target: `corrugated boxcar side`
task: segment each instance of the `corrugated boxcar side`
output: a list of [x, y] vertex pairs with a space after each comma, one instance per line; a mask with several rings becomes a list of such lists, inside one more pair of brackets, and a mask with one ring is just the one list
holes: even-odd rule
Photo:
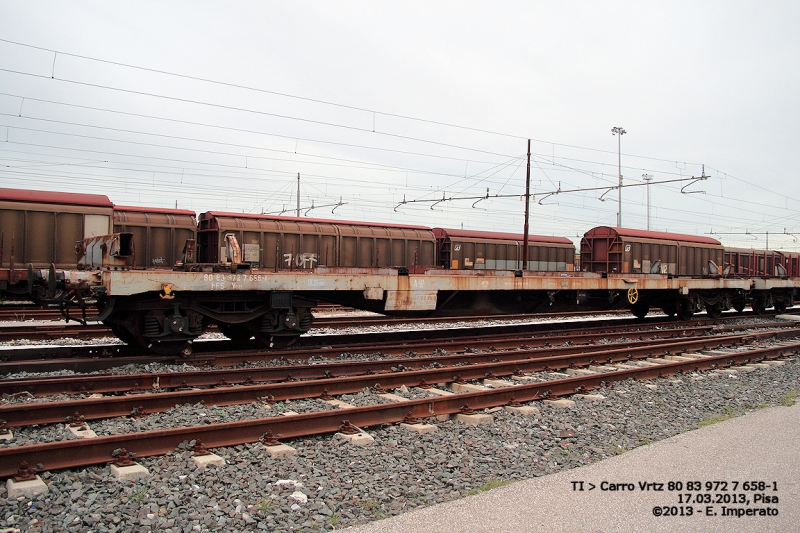
[[723, 267], [724, 255], [723, 248], [706, 245], [697, 244], [693, 245], [681, 243], [680, 248], [680, 264], [679, 275], [709, 275], [709, 261], [713, 261], [720, 269]]
[[110, 201], [108, 207], [52, 204], [46, 204], [34, 202], [11, 202], [0, 200], [0, 229], [3, 233], [2, 267], [10, 267], [12, 239], [13, 234], [15, 267], [20, 268], [32, 263], [35, 268], [47, 268], [52, 262], [58, 268], [75, 268], [77, 259], [75, 249], [76, 243], [88, 237], [112, 233], [112, 210]]
[[135, 208], [116, 206], [114, 212], [114, 232], [129, 232], [134, 234], [135, 268], [146, 268], [159, 267], [170, 268], [181, 260], [186, 240], [196, 238], [196, 220], [193, 212], [182, 210]]
[[201, 214], [198, 238], [202, 262], [215, 262], [221, 258], [225, 261], [225, 234], [234, 233], [242, 246], [245, 261], [256, 267], [287, 269], [309, 269], [317, 266], [366, 267], [380, 267], [420, 265], [433, 265], [435, 245], [432, 234], [428, 231], [412, 228], [391, 227], [307, 219], [249, 216], [238, 217], [232, 214], [212, 213]]
[[418, 265], [431, 267], [434, 263], [435, 242], [431, 232], [414, 228], [371, 226], [366, 226], [343, 223], [337, 225], [340, 232], [341, 254], [339, 266], [350, 267], [380, 267], [413, 266]]
[[[486, 232], [462, 232], [470, 235], [461, 235], [462, 231], [435, 228], [438, 242], [440, 264], [446, 268], [459, 269], [516, 270], [522, 268], [523, 237], [516, 238], [484, 237], [479, 234]], [[531, 236], [528, 247], [528, 271], [574, 271], [575, 247], [569, 242], [562, 243], [550, 242], [538, 242], [538, 236]]]
[[581, 242], [581, 257], [582, 269], [586, 271], [617, 273], [656, 273], [689, 276], [709, 275], [709, 261], [713, 261], [720, 268], [723, 263], [723, 248], [717, 241], [708, 238], [666, 233], [660, 239], [658, 232], [621, 228], [599, 227], [591, 230], [585, 234]]
[[[521, 242], [513, 241], [497, 241], [473, 239], [468, 239], [459, 237], [451, 239], [450, 243], [451, 251], [450, 268], [462, 269], [516, 270], [522, 268], [522, 255], [523, 247]], [[528, 270], [533, 271], [568, 271], [574, 269], [574, 247], [570, 246], [550, 245], [538, 244], [540, 245], [529, 245]]]
[[623, 250], [628, 250], [623, 253], [623, 273], [648, 273], [675, 274], [679, 272], [678, 265], [679, 248], [677, 243], [673, 241], [661, 241], [626, 238], [622, 242]]

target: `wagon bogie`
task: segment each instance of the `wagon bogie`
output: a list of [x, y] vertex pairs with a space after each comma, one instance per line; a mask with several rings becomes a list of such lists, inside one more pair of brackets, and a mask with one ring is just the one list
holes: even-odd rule
[[316, 302], [284, 292], [265, 293], [254, 292], [226, 293], [213, 292], [199, 293], [186, 292], [182, 294], [149, 292], [129, 297], [111, 297], [100, 302], [100, 317], [121, 340], [129, 344], [134, 344], [159, 353], [189, 353], [191, 342], [204, 333], [211, 324], [216, 324], [222, 334], [236, 341], [244, 341], [254, 338], [263, 345], [273, 347], [289, 345], [310, 328], [313, 318], [310, 310]]

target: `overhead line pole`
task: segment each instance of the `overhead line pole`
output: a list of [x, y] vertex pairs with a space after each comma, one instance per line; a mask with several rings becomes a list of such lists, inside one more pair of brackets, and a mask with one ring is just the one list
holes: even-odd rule
[[297, 200], [296, 217], [300, 218], [300, 174], [298, 171], [297, 180]]
[[528, 139], [527, 161], [526, 184], [525, 207], [524, 229], [523, 252], [523, 270], [528, 270], [528, 246], [529, 224], [529, 212], [530, 190], [530, 159], [531, 153], [530, 148], [532, 140]]
[[650, 193], [650, 183], [654, 176], [647, 174], [642, 174], [643, 179], [647, 184], [646, 188], [647, 194], [647, 230], [650, 231], [650, 202], [651, 198]]
[[618, 185], [618, 204], [617, 227], [622, 227], [622, 197], [623, 177], [621, 171], [621, 136], [627, 132], [622, 127], [614, 127], [612, 130], [612, 135], [616, 135], [618, 139], [618, 174], [619, 178]]

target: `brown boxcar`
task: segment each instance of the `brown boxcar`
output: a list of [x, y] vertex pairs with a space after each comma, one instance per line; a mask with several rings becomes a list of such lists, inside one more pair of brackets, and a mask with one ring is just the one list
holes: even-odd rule
[[234, 234], [240, 245], [244, 262], [254, 267], [285, 269], [310, 269], [318, 266], [339, 267], [359, 267], [434, 266], [435, 239], [430, 229], [422, 226], [379, 224], [355, 221], [346, 221], [215, 212], [200, 214], [198, 230], [198, 260], [202, 263], [227, 262], [225, 234]]
[[113, 233], [113, 204], [105, 195], [98, 195], [11, 189], [0, 189], [0, 230], [2, 241], [0, 268], [9, 268], [11, 260], [11, 249], [13, 240], [15, 268], [25, 268], [30, 263], [35, 268], [48, 268], [51, 263], [58, 268], [75, 268], [77, 262], [76, 243], [85, 238]]
[[741, 248], [730, 248], [726, 247], [724, 252], [725, 266], [730, 268], [728, 275], [744, 277], [751, 276], [766, 277], [779, 276], [784, 275], [779, 272], [780, 268], [783, 267], [782, 262], [781, 253], [776, 251]]
[[193, 211], [180, 209], [138, 207], [134, 206], [118, 206], [114, 205], [114, 232], [128, 232], [134, 235], [135, 268], [145, 268], [172, 267], [181, 260], [186, 240], [196, 238], [196, 216]]
[[[724, 251], [720, 242], [708, 237], [602, 226], [589, 230], [581, 240], [581, 269], [585, 271], [628, 274], [629, 273], [657, 273], [681, 276], [700, 276], [721, 273]], [[716, 266], [712, 268], [710, 261]]]
[[[448, 269], [522, 270], [524, 236], [517, 234], [438, 228], [434, 228], [433, 232], [437, 240], [437, 251], [438, 265]], [[574, 271], [575, 249], [574, 244], [568, 238], [533, 235], [528, 236], [528, 271]]]

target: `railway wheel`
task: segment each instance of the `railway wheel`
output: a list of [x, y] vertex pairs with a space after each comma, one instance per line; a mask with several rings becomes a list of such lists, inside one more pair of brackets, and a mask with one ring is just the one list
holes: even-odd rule
[[300, 332], [296, 334], [282, 335], [264, 335], [259, 341], [270, 348], [275, 349], [282, 349], [287, 348], [296, 343], [300, 336]]
[[674, 318], [676, 316], [677, 312], [677, 305], [673, 303], [664, 306], [661, 308], [662, 312], [670, 318]]
[[187, 357], [192, 354], [192, 350], [191, 341], [181, 340], [166, 340], [162, 341], [152, 341], [147, 344], [142, 344], [143, 347], [156, 354], [163, 355], [180, 355], [183, 357]]
[[786, 309], [787, 309], [787, 305], [785, 301], [781, 301], [775, 300], [774, 305], [774, 310], [778, 313], [785, 313]]
[[738, 313], [743, 313], [744, 309], [745, 309], [746, 303], [744, 300], [735, 300], [731, 302], [731, 304], [734, 310]]
[[636, 318], [640, 319], [644, 319], [647, 314], [648, 314], [649, 310], [649, 305], [645, 304], [638, 303], [631, 307], [631, 311]]
[[710, 305], [706, 305], [706, 311], [708, 316], [715, 319], [720, 318], [722, 314], [722, 307], [718, 304]]
[[692, 302], [688, 300], [684, 300], [679, 303], [677, 311], [678, 316], [680, 320], [691, 320], [694, 314]]
[[163, 355], [176, 355], [187, 356], [192, 353], [192, 341], [203, 332], [202, 315], [192, 314], [183, 317], [176, 309], [171, 315], [162, 310], [141, 311], [126, 313], [115, 321], [122, 331], [120, 337], [131, 345], [138, 345], [152, 353]]
[[139, 344], [138, 338], [125, 327], [119, 324], [111, 322], [105, 321], [104, 324], [110, 328], [116, 337], [126, 344], [129, 345], [135, 345]]
[[253, 337], [253, 333], [248, 325], [245, 323], [233, 324], [220, 322], [216, 324], [221, 333], [228, 338], [235, 341], [244, 342], [248, 341]]
[[257, 342], [272, 349], [281, 349], [286, 348], [294, 344], [302, 334], [308, 331], [314, 319], [309, 308], [302, 307], [289, 309], [276, 309], [248, 322], [248, 327], [254, 336]]

